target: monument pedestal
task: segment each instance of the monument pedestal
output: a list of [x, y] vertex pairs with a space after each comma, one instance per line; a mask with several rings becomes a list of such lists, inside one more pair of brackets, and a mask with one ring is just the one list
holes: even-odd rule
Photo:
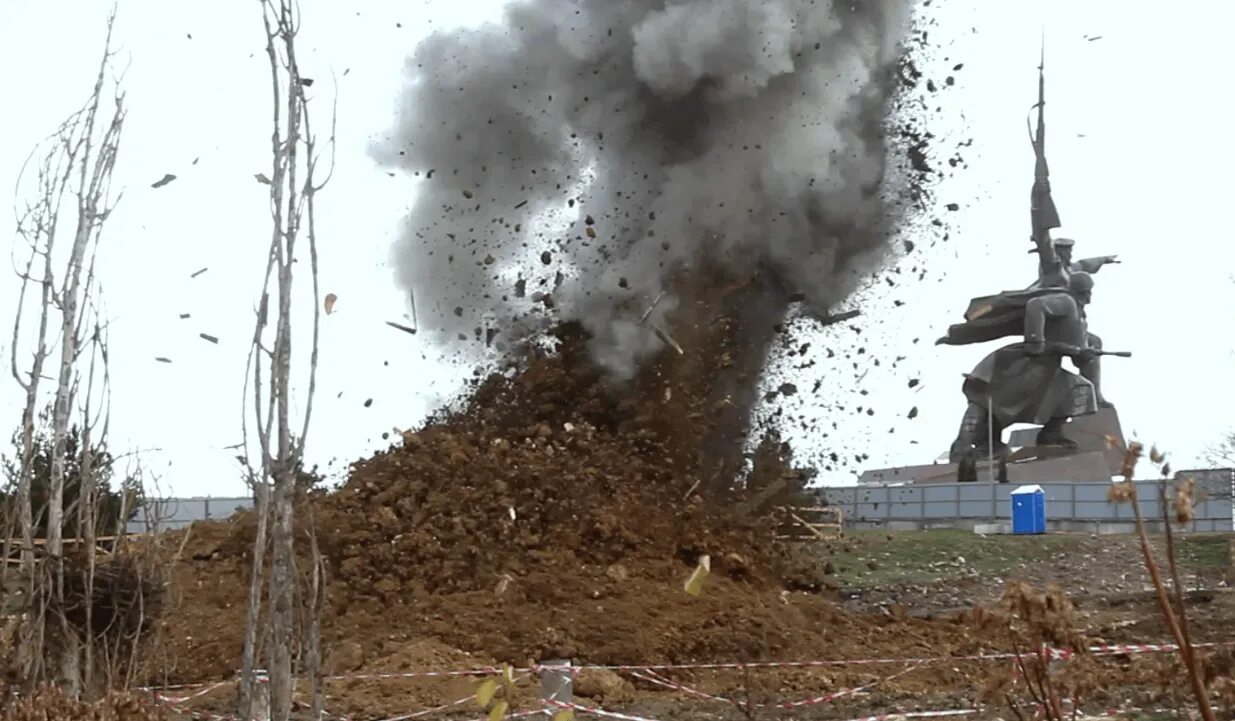
[[[1019, 485], [1049, 482], [1109, 482], [1122, 468], [1127, 446], [1115, 408], [1103, 408], [1096, 413], [1076, 418], [1064, 426], [1064, 434], [1078, 445], [1075, 449], [1035, 445], [1040, 426], [1014, 430], [1009, 435], [1008, 444], [1013, 450], [1003, 459], [978, 458], [969, 475], [978, 482], [1006, 482]], [[935, 463], [865, 471], [859, 478], [858, 485], [953, 483], [959, 480], [961, 468], [957, 463]]]

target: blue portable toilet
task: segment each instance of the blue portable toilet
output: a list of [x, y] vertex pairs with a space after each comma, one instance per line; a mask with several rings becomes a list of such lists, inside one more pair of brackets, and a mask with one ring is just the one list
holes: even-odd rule
[[1011, 492], [1011, 504], [1012, 530], [1014, 534], [1042, 534], [1046, 532], [1045, 494], [1042, 488], [1037, 484], [1018, 487]]

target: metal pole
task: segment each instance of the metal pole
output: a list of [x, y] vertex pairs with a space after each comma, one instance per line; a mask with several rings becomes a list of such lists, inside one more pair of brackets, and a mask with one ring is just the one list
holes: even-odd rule
[[994, 458], [993, 453], [993, 409], [990, 395], [988, 394], [987, 400], [988, 414], [988, 460], [991, 479], [992, 483], [996, 483]]

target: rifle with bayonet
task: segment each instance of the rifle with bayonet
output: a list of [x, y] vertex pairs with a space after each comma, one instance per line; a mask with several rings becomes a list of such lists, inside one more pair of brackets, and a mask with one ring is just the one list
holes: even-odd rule
[[1039, 75], [1039, 94], [1038, 101], [1032, 109], [1037, 109], [1036, 130], [1027, 127], [1035, 156], [1034, 181], [1031, 192], [1031, 217], [1032, 241], [1043, 263], [1055, 260], [1055, 253], [1049, 231], [1061, 227], [1060, 218], [1052, 196], [1049, 178], [1049, 168], [1045, 154], [1045, 126], [1044, 115], [1045, 101], [1044, 42], [1040, 54]]
[[1084, 356], [1096, 357], [1109, 356], [1128, 358], [1133, 357], [1130, 351], [1113, 351], [1085, 348], [1071, 344], [1052, 342], [1041, 345], [1031, 344], [1026, 350], [1032, 354], [1052, 353], [1067, 356], [1074, 358]]

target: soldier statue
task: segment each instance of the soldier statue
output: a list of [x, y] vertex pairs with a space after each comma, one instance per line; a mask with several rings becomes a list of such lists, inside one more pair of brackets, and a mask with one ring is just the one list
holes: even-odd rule
[[[1069, 238], [1056, 238], [1053, 242], [1055, 257], [1040, 263], [1038, 280], [1026, 290], [1032, 291], [1050, 287], [1067, 288], [1069, 275], [1079, 272], [1094, 274], [1107, 264], [1115, 264], [1120, 262], [1115, 255], [1100, 256], [1073, 261], [1072, 256], [1074, 241]], [[1103, 396], [1101, 384], [1101, 363], [1099, 355], [1091, 355], [1085, 360], [1074, 359], [1081, 374], [1094, 384], [1099, 407], [1106, 408], [1114, 407]], [[1102, 347], [1102, 339], [1091, 332], [1087, 337], [1087, 346], [1100, 351]], [[1084, 305], [1079, 309], [1084, 320]]]
[[1002, 441], [1003, 432], [1009, 425], [1021, 423], [1042, 425], [1036, 445], [1074, 449], [1077, 445], [1063, 434], [1063, 426], [1072, 417], [1097, 412], [1097, 390], [1089, 379], [1063, 368], [1062, 359], [1069, 356], [1079, 367], [1091, 363], [1101, 351], [1089, 346], [1084, 309], [1092, 297], [1093, 281], [1089, 273], [1081, 271], [1070, 274], [1068, 288], [1053, 288], [1030, 299], [1025, 305], [1023, 341], [1004, 346], [987, 355], [965, 378], [961, 388], [968, 402], [957, 437], [949, 453], [950, 462], [958, 463], [984, 456], [1003, 457], [1009, 449]]
[[[1104, 355], [1130, 355], [1103, 351], [1100, 338], [1087, 330], [1086, 308], [1092, 297], [1093, 275], [1105, 265], [1118, 262], [1114, 255], [1072, 261], [1073, 240], [1051, 238], [1051, 230], [1061, 226], [1051, 193], [1045, 154], [1044, 108], [1044, 80], [1040, 66], [1037, 133], [1032, 137], [1036, 159], [1031, 206], [1033, 252], [1039, 255], [1038, 280], [1028, 288], [972, 299], [963, 323], [952, 325], [937, 344], [965, 345], [1021, 335], [1023, 340], [997, 349], [985, 357], [966, 377], [961, 388], [968, 402], [958, 434], [949, 454], [951, 462], [960, 464], [960, 480], [976, 480], [974, 465], [979, 456], [1005, 457], [1008, 450], [1001, 437], [1006, 426], [1017, 423], [1041, 424], [1036, 445], [1075, 449], [1077, 445], [1063, 434], [1064, 425], [1072, 417], [1095, 413], [1100, 406], [1109, 407], [1101, 392], [1099, 358]], [[1080, 375], [1063, 368], [1062, 358], [1071, 358]]]

